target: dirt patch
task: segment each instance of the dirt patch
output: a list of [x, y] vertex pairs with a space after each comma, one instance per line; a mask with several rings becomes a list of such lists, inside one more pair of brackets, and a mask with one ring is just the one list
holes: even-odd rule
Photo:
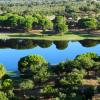
[[91, 85], [95, 86], [99, 85], [97, 80], [93, 79], [84, 79], [83, 82], [84, 85]]

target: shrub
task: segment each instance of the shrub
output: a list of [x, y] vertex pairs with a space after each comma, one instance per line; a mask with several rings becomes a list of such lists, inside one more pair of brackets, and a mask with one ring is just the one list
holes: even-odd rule
[[2, 78], [6, 73], [6, 71], [3, 65], [0, 65], [0, 78]]
[[13, 81], [10, 79], [5, 79], [2, 83], [2, 88], [5, 90], [12, 90], [13, 88]]
[[34, 84], [32, 80], [25, 79], [27, 80], [23, 80], [19, 85], [20, 88], [24, 90], [29, 89], [33, 89], [34, 88]]
[[0, 100], [9, 100], [6, 95], [5, 93], [0, 91]]
[[32, 55], [28, 56], [21, 58], [19, 62], [18, 63], [18, 68], [20, 72], [27, 75], [31, 75], [35, 80], [45, 80], [46, 77], [47, 79], [48, 73], [48, 65], [46, 61], [42, 56], [36, 55]]

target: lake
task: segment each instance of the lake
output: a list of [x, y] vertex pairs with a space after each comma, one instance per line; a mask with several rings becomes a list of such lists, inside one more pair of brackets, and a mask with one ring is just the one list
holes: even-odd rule
[[88, 52], [94, 52], [98, 54], [99, 56], [100, 54], [100, 40], [88, 40], [72, 41], [47, 41], [43, 40], [39, 41], [38, 40], [34, 40], [28, 39], [30, 40], [20, 39], [1, 39], [0, 42], [0, 64], [2, 64], [6, 67], [7, 71], [17, 71], [18, 69], [17, 65], [19, 60], [23, 57], [31, 54], [38, 54], [42, 56], [51, 64], [58, 64], [60, 62], [65, 61], [69, 59], [74, 59], [77, 55]]

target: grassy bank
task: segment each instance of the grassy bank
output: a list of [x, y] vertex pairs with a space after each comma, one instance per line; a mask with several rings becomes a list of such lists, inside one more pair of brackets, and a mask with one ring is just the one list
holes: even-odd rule
[[74, 33], [67, 33], [64, 35], [42, 35], [44, 34], [40, 35], [42, 34], [38, 35], [37, 35], [29, 33], [1, 33], [0, 35], [0, 39], [5, 39], [9, 38], [16, 39], [16, 38], [23, 39], [28, 39], [41, 40], [76, 40], [89, 39], [93, 39], [97, 40], [100, 39], [100, 35], [84, 34], [79, 34], [81, 33], [75, 34], [76, 33], [72, 34]]

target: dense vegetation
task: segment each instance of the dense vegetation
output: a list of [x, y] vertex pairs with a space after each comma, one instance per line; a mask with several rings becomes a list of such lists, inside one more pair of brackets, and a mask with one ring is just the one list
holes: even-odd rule
[[0, 3], [0, 11], [1, 9], [0, 13], [6, 13], [10, 12], [15, 13], [22, 15], [37, 13], [48, 15], [56, 15], [61, 14], [59, 15], [63, 14], [62, 15], [66, 13], [67, 13], [68, 16], [73, 16], [74, 18], [78, 15], [79, 16], [87, 15], [90, 14], [88, 15], [96, 14], [100, 13], [100, 4], [99, 2], [95, 2], [92, 0], [1, 0]]
[[[0, 100], [56, 100], [91, 100], [93, 97], [95, 93], [100, 93], [100, 56], [94, 53], [85, 53], [87, 54], [82, 54], [77, 56], [75, 59], [62, 62], [56, 65], [50, 65], [42, 56], [38, 55], [29, 55], [24, 57], [19, 60], [18, 65], [18, 75], [13, 77], [8, 74], [4, 66], [0, 64]], [[88, 0], [0, 0], [0, 32], [18, 32], [22, 33], [24, 32], [28, 34], [33, 33], [31, 34], [35, 33], [32, 31], [36, 30], [40, 36], [50, 35], [55, 34], [53, 35], [57, 35], [62, 34], [60, 35], [68, 34], [68, 31], [76, 29], [80, 30], [81, 29], [86, 32], [89, 33], [93, 30], [100, 30], [100, 4], [99, 0], [98, 1]], [[21, 49], [32, 48], [38, 46], [42, 47], [43, 48], [47, 48], [51, 46], [53, 42], [55, 45], [57, 49], [61, 50], [67, 48], [68, 41], [45, 41], [25, 40], [9, 40], [5, 39], [7, 40], [0, 40], [0, 48], [5, 48], [7, 47]], [[80, 40], [79, 42], [85, 47], [89, 47], [94, 46], [100, 42], [99, 40], [93, 40], [95, 41], [89, 40]], [[86, 81], [91, 79], [96, 82], [96, 85], [87, 84]]]
[[[69, 61], [59, 63], [58, 65], [52, 66], [47, 63], [44, 58], [38, 55], [31, 55], [21, 58], [19, 62], [18, 63], [18, 69], [20, 73], [19, 77], [14, 77], [14, 78], [7, 75], [6, 71], [4, 70], [4, 66], [1, 65], [0, 72], [1, 77], [0, 90], [0, 100], [18, 100], [23, 98], [26, 100], [49, 100], [47, 99], [54, 100], [91, 100], [95, 92], [99, 92], [100, 90], [100, 56], [94, 53], [85, 53], [87, 54], [82, 54], [77, 56], [74, 60], [67, 60]], [[93, 79], [97, 80], [98, 84], [99, 85], [95, 86], [87, 85], [83, 82], [88, 79]]]
[[[90, 29], [100, 29], [100, 3], [99, 1], [97, 2], [90, 0], [89, 1], [87, 0], [86, 1], [82, 0], [73, 0], [75, 1], [67, 0], [61, 0], [51, 1], [47, 0], [47, 2], [43, 0], [37, 1], [33, 0], [29, 1], [25, 0], [20, 0], [22, 1], [17, 0], [13, 1], [14, 0], [5, 0], [7, 1], [2, 0], [0, 6], [1, 11], [0, 22], [0, 26], [1, 28], [5, 28], [5, 26], [8, 30], [10, 28], [14, 30], [18, 30], [23, 31], [21, 30], [28, 31], [32, 29], [41, 29], [45, 31], [47, 29], [52, 30], [53, 28], [55, 32], [60, 33], [68, 31], [68, 28], [77, 28], [75, 27], [81, 28], [85, 28], [89, 33]], [[59, 18], [55, 18], [55, 16], [60, 16]], [[9, 12], [11, 13], [13, 14], [9, 14]], [[51, 14], [52, 16], [49, 15]], [[50, 21], [53, 20], [55, 21]], [[58, 20], [60, 21], [57, 21]]]
[[82, 18], [73, 24], [73, 21], [69, 21], [66, 17], [62, 16], [57, 16], [52, 20], [51, 20], [45, 16], [40, 15], [38, 14], [34, 14], [31, 16], [29, 15], [23, 16], [15, 14], [7, 13], [9, 14], [4, 14], [0, 16], [0, 26], [1, 30], [6, 31], [4, 30], [9, 30], [11, 33], [11, 31], [24, 32], [28, 31], [29, 33], [32, 30], [43, 30], [43, 33], [49, 33], [48, 30], [52, 32], [50, 33], [57, 33], [55, 34], [60, 33], [61, 35], [61, 33], [63, 34], [67, 32], [68, 32], [68, 28], [72, 28], [74, 25], [74, 28], [79, 28], [83, 29], [82, 28], [86, 30], [88, 32], [92, 30], [99, 29], [100, 29], [100, 23], [99, 19], [94, 17], [94, 18], [92, 17]]

